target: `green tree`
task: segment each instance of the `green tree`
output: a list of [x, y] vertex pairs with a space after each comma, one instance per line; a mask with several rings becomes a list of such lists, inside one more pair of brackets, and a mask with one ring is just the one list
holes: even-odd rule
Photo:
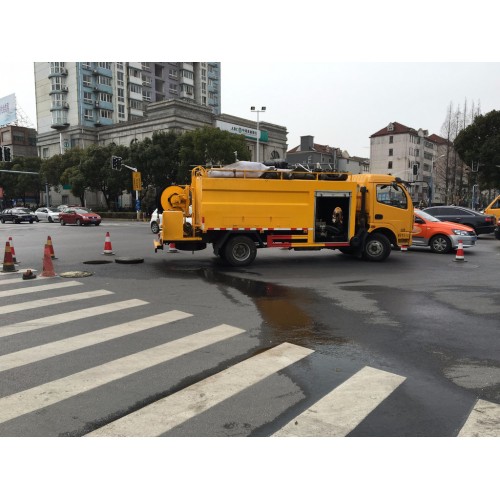
[[185, 132], [179, 139], [180, 147], [179, 151], [180, 161], [180, 168], [177, 177], [180, 183], [189, 183], [189, 172], [195, 165], [227, 165], [235, 162], [235, 156], [240, 160], [250, 160], [251, 156], [246, 144], [244, 135], [235, 134], [215, 128], [209, 127], [204, 127], [193, 131]]
[[457, 136], [454, 142], [454, 147], [462, 159], [469, 165], [473, 167], [478, 167], [476, 180], [481, 189], [500, 188], [500, 152], [500, 111], [494, 110], [484, 115], [480, 115], [476, 116], [472, 124], [462, 130]]

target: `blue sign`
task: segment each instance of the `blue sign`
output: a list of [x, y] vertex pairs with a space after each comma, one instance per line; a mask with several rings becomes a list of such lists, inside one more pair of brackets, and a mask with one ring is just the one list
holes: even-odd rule
[[137, 201], [136, 199], [136, 203], [135, 205], [136, 211], [139, 211], [141, 206], [139, 198]]

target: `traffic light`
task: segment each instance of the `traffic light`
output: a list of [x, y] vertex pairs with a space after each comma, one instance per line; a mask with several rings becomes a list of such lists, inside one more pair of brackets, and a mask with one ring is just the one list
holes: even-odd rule
[[418, 167], [419, 167], [418, 163], [414, 163], [413, 166], [413, 175], [416, 176], [418, 175]]
[[122, 166], [122, 157], [112, 156], [111, 167], [115, 170], [121, 170]]

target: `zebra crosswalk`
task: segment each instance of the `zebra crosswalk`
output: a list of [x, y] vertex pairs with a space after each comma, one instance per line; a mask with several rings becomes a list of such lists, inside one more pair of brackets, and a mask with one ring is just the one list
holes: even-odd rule
[[[17, 421], [23, 434], [58, 412], [69, 412], [68, 419], [76, 419], [74, 412], [83, 411], [78, 401], [90, 394], [99, 394], [97, 402], [105, 408], [102, 415], [80, 426], [77, 435], [92, 437], [115, 436], [161, 436], [190, 423], [217, 409], [231, 412], [231, 405], [257, 387], [264, 387], [268, 381], [302, 363], [308, 363], [315, 354], [314, 350], [286, 342], [279, 343], [255, 354], [242, 352], [235, 363], [232, 356], [216, 361], [215, 366], [223, 362], [225, 366], [208, 374], [191, 374], [192, 380], [182, 385], [169, 370], [171, 362], [181, 366], [186, 358], [215, 351], [223, 358], [226, 344], [246, 338], [247, 331], [225, 323], [210, 325], [199, 331], [178, 334], [179, 325], [193, 318], [194, 314], [174, 309], [154, 314], [144, 314], [149, 302], [137, 299], [116, 300], [111, 290], [86, 290], [85, 283], [55, 279], [24, 282], [0, 275], [0, 296], [4, 302], [0, 309], [0, 368], [0, 381], [9, 382], [0, 396], [0, 437], [4, 431], [15, 434]], [[267, 434], [274, 437], [304, 436], [325, 437], [347, 436], [408, 381], [404, 376], [365, 365], [342, 382], [294, 412], [292, 403], [278, 420], [277, 429]], [[87, 349], [97, 348], [108, 342], [141, 337], [158, 337], [159, 342], [151, 346], [146, 345], [131, 353], [119, 354], [112, 359], [72, 368], [71, 360], [64, 363], [69, 373], [57, 372], [62, 359], [68, 360]], [[457, 432], [458, 436], [500, 436], [500, 405], [479, 399]], [[91, 318], [96, 322], [115, 313], [123, 313], [134, 310], [134, 319], [83, 332], [84, 320]], [[114, 384], [135, 379], [140, 376], [140, 382], [136, 381], [137, 400], [119, 403]], [[21, 334], [50, 332], [54, 327], [69, 334], [54, 338], [42, 335], [36, 345], [23, 345]], [[37, 381], [30, 380], [30, 370], [44, 362], [52, 368], [50, 377]], [[260, 403], [258, 390], [251, 403], [252, 411], [264, 414], [268, 411], [269, 399], [263, 396]], [[27, 320], [17, 322], [9, 313], [36, 309]], [[104, 304], [78, 308], [81, 302], [99, 298], [106, 300]], [[79, 287], [83, 292], [58, 295], [60, 291]], [[276, 399], [285, 399], [291, 386], [286, 386]], [[75, 310], [55, 313], [54, 309], [62, 305]], [[154, 386], [149, 397], [144, 396], [150, 382]], [[27, 382], [21, 387], [15, 386], [24, 376]], [[163, 379], [166, 388], [158, 390]], [[42, 298], [37, 297], [45, 294], [56, 295]]]

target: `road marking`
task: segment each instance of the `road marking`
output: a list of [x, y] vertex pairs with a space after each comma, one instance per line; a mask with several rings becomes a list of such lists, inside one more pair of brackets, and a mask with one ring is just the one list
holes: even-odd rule
[[142, 331], [183, 319], [192, 316], [191, 314], [175, 310], [168, 312], [112, 326], [61, 340], [11, 353], [6, 355], [0, 356], [0, 372], [13, 368], [21, 366], [73, 351]]
[[311, 354], [312, 350], [286, 343], [278, 346], [258, 355], [252, 357], [208, 378], [201, 381], [96, 430], [86, 436], [159, 436], [176, 426], [197, 415], [282, 369]]
[[500, 437], [500, 405], [498, 404], [479, 399], [473, 408], [467, 420], [457, 436], [459, 437]]
[[374, 409], [386, 398], [404, 381], [405, 377], [369, 367], [365, 367], [359, 371], [282, 428], [273, 435], [276, 436], [299, 436], [322, 437], [336, 437], [345, 436], [350, 432]]
[[136, 299], [129, 300], [102, 305], [101, 306], [91, 307], [69, 312], [30, 320], [0, 327], [0, 338], [20, 333], [57, 325], [76, 320], [85, 319], [96, 316], [143, 305], [148, 304], [148, 302]]
[[0, 297], [7, 297], [25, 294], [34, 293], [56, 289], [64, 288], [74, 286], [83, 285], [83, 283], [75, 281], [69, 281], [65, 282], [54, 283], [45, 285], [38, 285], [32, 286], [28, 288], [23, 288], [4, 291], [0, 291]]
[[206, 330], [127, 356], [118, 359], [24, 391], [10, 395], [0, 399], [0, 423], [43, 408], [111, 382], [205, 347], [217, 342], [226, 340], [245, 331], [225, 324]]
[[84, 292], [80, 293], [48, 298], [26, 302], [3, 306], [0, 306], [0, 314], [23, 311], [30, 309], [45, 307], [49, 307], [58, 304], [87, 299], [113, 294], [114, 292], [103, 290], [95, 290], [97, 291]]

